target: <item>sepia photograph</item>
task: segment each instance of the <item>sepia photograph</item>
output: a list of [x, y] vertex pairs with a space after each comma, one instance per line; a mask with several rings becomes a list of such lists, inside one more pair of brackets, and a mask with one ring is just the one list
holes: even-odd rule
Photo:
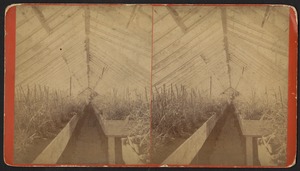
[[294, 7], [286, 5], [236, 5], [170, 4], [15, 4], [7, 9], [5, 25], [5, 64], [4, 161], [11, 166], [83, 166], [108, 167], [112, 166], [155, 167], [292, 167], [295, 163], [296, 150], [297, 64], [297, 16]]
[[15, 122], [14, 137], [14, 163], [51, 164], [138, 164], [149, 163], [150, 135], [150, 98], [152, 18], [152, 7], [137, 5], [103, 5], [99, 6], [59, 5], [21, 5], [16, 7], [16, 52], [15, 87], [15, 109], [14, 118]]
[[152, 130], [152, 162], [162, 164], [218, 166], [278, 166], [286, 164], [287, 133], [288, 58], [289, 37], [289, 6], [283, 6], [192, 6], [173, 5], [168, 6], [153, 6], [153, 12], [154, 21], [153, 26], [153, 58], [152, 75], [153, 79]]

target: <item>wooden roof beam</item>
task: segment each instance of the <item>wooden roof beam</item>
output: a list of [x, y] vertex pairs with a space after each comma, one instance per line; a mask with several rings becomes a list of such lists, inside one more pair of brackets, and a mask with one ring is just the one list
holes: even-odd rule
[[51, 34], [52, 32], [52, 30], [47, 23], [45, 18], [43, 14], [38, 8], [37, 6], [32, 6], [33, 11], [38, 19], [43, 28], [47, 31], [48, 34]]
[[184, 24], [179, 16], [179, 15], [176, 11], [176, 10], [169, 6], [166, 6], [167, 9], [174, 20], [178, 26], [179, 26], [183, 33], [186, 33], [187, 32], [187, 28]]
[[75, 78], [80, 86], [83, 88], [83, 87], [80, 82], [78, 78], [76, 76], [74, 72], [72, 72], [69, 65], [70, 65], [68, 61], [64, 55], [61, 56], [66, 65], [71, 76], [75, 77]]
[[263, 20], [262, 21], [261, 27], [263, 27], [265, 23], [269, 16], [270, 12], [270, 6], [267, 6], [266, 9]]
[[91, 55], [90, 54], [90, 41], [89, 37], [90, 31], [90, 12], [89, 7], [85, 7], [84, 10], [85, 8], [85, 32], [86, 36], [85, 43], [86, 58], [87, 70], [88, 87], [89, 88], [90, 86], [90, 63], [89, 65]]
[[227, 70], [229, 79], [229, 85], [231, 88], [231, 74], [230, 61], [230, 57], [228, 45], [227, 28], [227, 17], [226, 8], [222, 7], [220, 8], [221, 10], [221, 16], [223, 32], [224, 38], [223, 37], [225, 51], [227, 67], [229, 69]]
[[135, 18], [137, 9], [137, 5], [134, 6], [132, 11], [128, 22], [126, 26], [126, 28], [128, 28], [130, 24], [133, 20]]

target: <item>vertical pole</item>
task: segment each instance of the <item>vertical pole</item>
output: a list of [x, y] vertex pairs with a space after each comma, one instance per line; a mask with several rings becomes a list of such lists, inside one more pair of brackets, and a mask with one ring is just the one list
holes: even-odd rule
[[72, 94], [72, 75], [70, 78], [70, 97]]
[[253, 138], [249, 136], [246, 136], [246, 164], [249, 165], [253, 165]]
[[268, 106], [268, 91], [266, 86], [265, 88], [266, 100]]
[[282, 107], [283, 109], [283, 101], [281, 91], [280, 85], [279, 87], [279, 91], [280, 97]]
[[211, 99], [212, 91], [212, 76], [210, 76], [210, 97]]
[[111, 164], [115, 164], [115, 137], [113, 137], [109, 136], [108, 139], [108, 163]]

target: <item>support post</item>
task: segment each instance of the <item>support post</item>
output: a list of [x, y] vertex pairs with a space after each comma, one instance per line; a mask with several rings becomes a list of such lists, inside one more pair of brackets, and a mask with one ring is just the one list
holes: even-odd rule
[[249, 165], [253, 165], [253, 137], [249, 136], [246, 136], [246, 164]]
[[109, 136], [108, 137], [108, 163], [111, 164], [115, 164], [115, 137]]

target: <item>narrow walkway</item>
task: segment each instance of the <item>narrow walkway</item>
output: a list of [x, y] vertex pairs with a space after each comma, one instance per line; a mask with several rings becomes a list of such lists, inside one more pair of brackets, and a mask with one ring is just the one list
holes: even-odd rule
[[107, 164], [107, 138], [104, 133], [96, 118], [95, 113], [91, 105], [87, 105], [84, 110], [84, 114], [80, 119], [68, 144], [66, 148], [58, 161], [58, 164]]
[[212, 131], [210, 135], [199, 152], [191, 163], [191, 164], [212, 165], [245, 165], [246, 163], [245, 158], [246, 154], [245, 145], [245, 140], [242, 134], [241, 129], [239, 125], [238, 120], [235, 114], [235, 110], [233, 105], [228, 106], [223, 115], [216, 124], [215, 128]]

